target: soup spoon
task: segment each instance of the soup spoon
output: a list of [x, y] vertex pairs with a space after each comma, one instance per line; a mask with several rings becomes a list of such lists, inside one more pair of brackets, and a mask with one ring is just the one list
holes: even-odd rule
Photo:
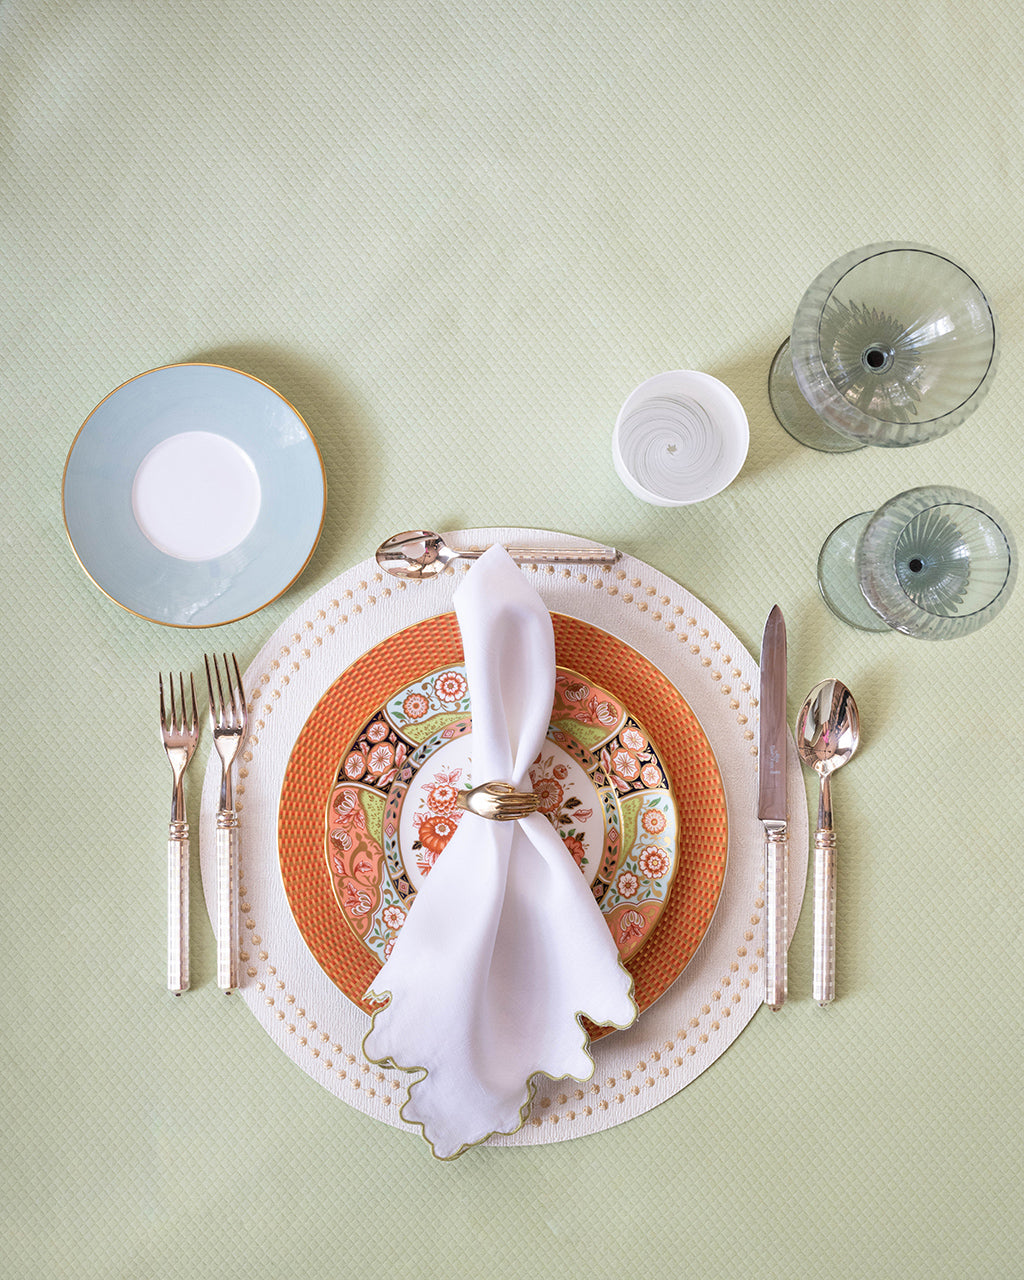
[[814, 888], [813, 997], [823, 1007], [835, 999], [836, 836], [833, 827], [829, 777], [855, 753], [859, 740], [859, 714], [852, 694], [842, 682], [830, 678], [819, 683], [810, 691], [797, 719], [796, 732], [797, 747], [803, 764], [816, 772], [820, 780], [819, 807], [814, 841], [815, 863]]
[[[376, 551], [376, 559], [379, 566], [394, 576], [410, 579], [426, 579], [436, 577], [453, 561], [461, 558], [477, 559], [489, 548], [483, 547], [457, 549], [449, 546], [438, 533], [424, 530], [413, 530], [396, 534], [384, 541]], [[602, 546], [567, 548], [537, 548], [509, 546], [505, 549], [516, 563], [562, 563], [604, 565], [615, 563], [621, 554], [613, 548]]]

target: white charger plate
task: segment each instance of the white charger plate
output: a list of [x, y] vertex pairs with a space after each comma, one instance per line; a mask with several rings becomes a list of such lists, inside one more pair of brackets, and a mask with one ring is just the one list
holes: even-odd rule
[[[595, 1076], [588, 1082], [539, 1079], [530, 1117], [517, 1133], [490, 1139], [487, 1146], [520, 1146], [574, 1138], [628, 1121], [677, 1094], [730, 1047], [763, 1002], [764, 886], [763, 830], [756, 816], [759, 670], [741, 642], [708, 607], [667, 576], [627, 554], [612, 568], [554, 565], [525, 568], [550, 610], [617, 636], [662, 672], [682, 694], [710, 742], [724, 786], [728, 820], [727, 868], [717, 908], [695, 954], [669, 988], [628, 1028], [594, 1042]], [[268, 639], [242, 678], [251, 705], [250, 734], [239, 761], [236, 804], [240, 814], [240, 995], [269, 1036], [313, 1079], [349, 1105], [387, 1124], [419, 1133], [400, 1118], [409, 1080], [366, 1060], [361, 1050], [371, 1016], [346, 996], [318, 962], [293, 915], [279, 865], [282, 785], [300, 733], [331, 686], [357, 659], [412, 625], [447, 613], [470, 562], [462, 561], [432, 580], [405, 583], [382, 572], [372, 557], [344, 572], [305, 601]], [[795, 929], [804, 891], [808, 830], [807, 801], [799, 759], [790, 734], [787, 755], [787, 790], [790, 822], [789, 937]], [[215, 753], [209, 759], [203, 791], [200, 850], [205, 893], [212, 920], [216, 900], [215, 830], [221, 768]], [[517, 545], [590, 547], [584, 539], [532, 528], [458, 530], [445, 535], [454, 546]], [[319, 786], [301, 803], [320, 820], [322, 798]], [[332, 757], [322, 777], [328, 791], [338, 762]], [[322, 832], [318, 824], [311, 847], [321, 858]], [[641, 955], [655, 946], [656, 933]]]
[[215, 626], [242, 618], [277, 598], [297, 579], [311, 557], [322, 529], [326, 497], [325, 473], [317, 443], [299, 413], [276, 391], [253, 376], [217, 364], [191, 363], [166, 366], [138, 375], [111, 392], [86, 419], [69, 450], [63, 478], [63, 519], [72, 548], [89, 577], [112, 600], [134, 614], [165, 625], [185, 627]]

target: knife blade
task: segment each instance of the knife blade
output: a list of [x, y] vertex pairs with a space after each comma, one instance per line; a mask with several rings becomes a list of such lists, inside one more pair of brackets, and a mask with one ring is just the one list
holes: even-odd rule
[[769, 613], [762, 636], [759, 700], [759, 776], [758, 817], [764, 826], [766, 926], [765, 959], [765, 1002], [774, 1010], [778, 1010], [787, 999], [788, 881], [787, 804], [786, 791], [787, 735], [786, 702], [786, 626], [781, 610], [776, 604]]

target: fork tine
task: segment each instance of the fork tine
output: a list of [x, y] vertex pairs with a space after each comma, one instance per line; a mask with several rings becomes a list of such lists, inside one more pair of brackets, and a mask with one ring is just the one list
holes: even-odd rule
[[[217, 721], [217, 713], [215, 708], [213, 690], [213, 680], [211, 675], [209, 655], [204, 654], [204, 662], [206, 670], [208, 694], [208, 702], [211, 725], [216, 725]], [[214, 665], [216, 668], [216, 658], [214, 658]]]
[[179, 728], [182, 733], [187, 732], [187, 705], [185, 695], [183, 672], [179, 672], [179, 681], [180, 703], [181, 718]]
[[[237, 698], [236, 708], [240, 722], [244, 722], [245, 712], [245, 698], [240, 671], [236, 655], [232, 654], [232, 661], [234, 666], [235, 678], [235, 691], [233, 694], [233, 702]], [[225, 666], [227, 665], [225, 656]]]
[[175, 696], [175, 688], [174, 684], [173, 673], [169, 673], [169, 680], [170, 702], [170, 726], [172, 730], [176, 730], [178, 726]]
[[[220, 666], [216, 655], [214, 655], [214, 671], [217, 685], [219, 722], [223, 724], [225, 719], [226, 705], [221, 679]], [[225, 681], [228, 678], [227, 665], [225, 660]]]
[[224, 678], [226, 690], [226, 697], [222, 696], [222, 713], [226, 724], [234, 724], [234, 694], [231, 681], [230, 666], [227, 653], [222, 653], [223, 660]]
[[193, 675], [190, 671], [190, 679], [191, 697], [192, 701], [190, 722], [188, 727], [190, 732], [194, 733], [197, 727], [198, 721], [196, 694]]

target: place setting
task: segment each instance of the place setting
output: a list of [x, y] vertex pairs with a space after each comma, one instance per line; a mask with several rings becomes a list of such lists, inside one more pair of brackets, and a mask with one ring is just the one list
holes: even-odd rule
[[[421, 1136], [435, 1157], [452, 1160], [479, 1145], [518, 1147], [579, 1137], [628, 1121], [679, 1093], [729, 1048], [763, 1004], [777, 1014], [790, 1002], [788, 957], [809, 874], [813, 879], [813, 1004], [835, 1002], [838, 838], [831, 780], [861, 749], [861, 719], [853, 691], [832, 672], [821, 673], [791, 723], [786, 620], [778, 604], [767, 614], [757, 659], [699, 596], [623, 548], [531, 526], [383, 532], [378, 550], [304, 599], [247, 663], [207, 645], [199, 675], [181, 670], [156, 676], [160, 738], [169, 767], [167, 989], [189, 992], [189, 877], [193, 843], [184, 799], [202, 736], [208, 740], [198, 837], [203, 889], [217, 944], [217, 987], [242, 998], [273, 1041], [321, 1087], [374, 1119]], [[62, 495], [68, 539], [84, 570], [112, 601], [143, 618], [172, 627], [214, 627], [259, 610], [295, 582], [313, 553], [323, 521], [327, 486], [317, 444], [297, 411], [264, 382], [218, 365], [169, 365], [129, 380], [98, 405], [73, 440]], [[770, 400], [782, 426], [803, 445], [833, 453], [921, 444], [959, 425], [980, 401], [996, 366], [992, 312], [973, 277], [934, 249], [897, 243], [867, 246], [828, 266], [809, 287], [769, 374]], [[823, 603], [849, 627], [934, 640], [966, 637], [1000, 613], [1014, 588], [1018, 562], [1013, 534], [990, 502], [957, 486], [938, 482], [909, 489], [840, 523], [822, 545], [815, 573]], [[677, 369], [645, 380], [627, 397], [611, 433], [611, 464], [636, 500], [664, 507], [710, 502], [740, 475], [750, 438], [746, 414], [732, 390], [707, 373]], [[804, 779], [816, 782], [818, 801], [812, 836]]]
[[[375, 556], [336, 579], [312, 597], [269, 640], [242, 677], [250, 694], [250, 731], [236, 790], [244, 825], [240, 858], [240, 993], [272, 1037], [321, 1085], [374, 1117], [400, 1127], [414, 1123], [415, 1075], [383, 1064], [399, 1060], [391, 1044], [366, 1039], [387, 1007], [381, 984], [403, 956], [427, 987], [404, 998], [415, 1009], [472, 1009], [481, 1022], [453, 1037], [479, 1053], [509, 1016], [515, 1039], [532, 1027], [545, 1007], [542, 998], [572, 958], [563, 954], [568, 905], [538, 853], [519, 855], [527, 883], [493, 883], [493, 857], [473, 858], [501, 824], [462, 806], [474, 789], [499, 780], [537, 797], [537, 808], [511, 826], [540, 826], [558, 841], [558, 864], [587, 901], [583, 920], [609, 951], [602, 990], [621, 978], [630, 998], [609, 1008], [574, 995], [570, 983], [561, 1022], [578, 1056], [587, 1042], [594, 1062], [558, 1055], [522, 1079], [500, 1122], [514, 1132], [493, 1135], [497, 1146], [559, 1140], [622, 1122], [678, 1092], [732, 1042], [763, 1002], [763, 831], [752, 804], [757, 784], [758, 667], [734, 635], [700, 601], [652, 568], [623, 553], [609, 564], [544, 563], [544, 548], [590, 552], [585, 541], [531, 529], [455, 530], [444, 537], [453, 547], [498, 549], [425, 580], [398, 579], [380, 568]], [[460, 621], [460, 594], [477, 586], [489, 607], [474, 606], [492, 626], [514, 581], [523, 584], [535, 614], [550, 620], [550, 671], [533, 661], [528, 680], [501, 708], [523, 703], [526, 689], [541, 701], [526, 763], [505, 779], [478, 774], [474, 659]], [[476, 954], [503, 955], [493, 937], [505, 938], [499, 924], [516, 909], [526, 913], [518, 931], [526, 955], [544, 959], [541, 975], [504, 989], [524, 962], [495, 962], [503, 984], [488, 1000], [464, 983], [484, 969], [479, 963], [441, 961], [472, 945]], [[794, 843], [807, 840], [800, 766], [790, 740], [784, 777]], [[218, 772], [207, 770], [203, 803], [203, 877], [214, 910], [214, 868], [209, 856]], [[523, 649], [512, 634], [499, 646], [514, 673], [484, 671], [484, 691], [515, 684], [515, 660]], [[516, 568], [501, 547], [537, 547], [537, 560]], [[805, 869], [793, 858], [788, 872], [791, 901], [800, 902]], [[494, 1132], [493, 1126], [434, 1153], [449, 1155]], [[463, 858], [468, 864], [454, 885], [440, 878]], [[528, 1037], [538, 1046], [553, 1038], [544, 1022]], [[568, 932], [582, 948], [588, 935], [581, 922]]]

